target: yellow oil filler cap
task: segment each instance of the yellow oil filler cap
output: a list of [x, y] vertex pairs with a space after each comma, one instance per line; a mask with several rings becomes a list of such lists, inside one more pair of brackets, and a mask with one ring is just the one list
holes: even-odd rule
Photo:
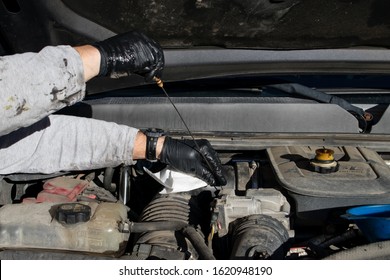
[[315, 150], [316, 154], [314, 158], [310, 162], [310, 164], [313, 169], [313, 171], [321, 173], [329, 173], [336, 172], [338, 169], [338, 164], [334, 157], [334, 151], [331, 149], [323, 148]]

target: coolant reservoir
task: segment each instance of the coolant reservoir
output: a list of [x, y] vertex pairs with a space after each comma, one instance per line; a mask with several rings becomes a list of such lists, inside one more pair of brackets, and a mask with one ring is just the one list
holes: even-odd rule
[[123, 232], [121, 229], [125, 222], [127, 217], [127, 211], [124, 205], [113, 203], [100, 203], [90, 202], [82, 204], [91, 211], [83, 214], [91, 217], [81, 219], [76, 222], [68, 222], [71, 220], [61, 219], [61, 222], [57, 221], [59, 208], [64, 208], [64, 204], [48, 203], [26, 204], [10, 204], [0, 208], [0, 248], [46, 249], [57, 250], [76, 251], [94, 253], [100, 253], [112, 255], [118, 255], [122, 253], [129, 237], [129, 233]]

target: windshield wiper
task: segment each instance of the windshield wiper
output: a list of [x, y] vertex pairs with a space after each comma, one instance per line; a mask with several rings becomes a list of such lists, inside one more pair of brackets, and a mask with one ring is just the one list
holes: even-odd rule
[[347, 111], [355, 117], [358, 121], [359, 127], [362, 133], [368, 133], [370, 129], [370, 124], [373, 119], [373, 117], [371, 113], [365, 111], [361, 108], [353, 105], [344, 99], [339, 97], [328, 94], [324, 92], [307, 87], [300, 84], [292, 83], [287, 83], [283, 84], [278, 84], [268, 85], [264, 88], [270, 88], [278, 90], [286, 93], [303, 96], [319, 102], [331, 104], [335, 104], [339, 106]]

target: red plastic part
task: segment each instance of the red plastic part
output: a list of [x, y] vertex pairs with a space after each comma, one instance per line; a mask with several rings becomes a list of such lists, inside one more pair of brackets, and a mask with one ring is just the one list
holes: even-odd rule
[[89, 182], [85, 180], [77, 179], [66, 177], [58, 177], [48, 181], [43, 185], [43, 189], [38, 195], [36, 199], [26, 199], [22, 202], [30, 203], [51, 202], [72, 202], [77, 201], [77, 196], [85, 190], [89, 184]]

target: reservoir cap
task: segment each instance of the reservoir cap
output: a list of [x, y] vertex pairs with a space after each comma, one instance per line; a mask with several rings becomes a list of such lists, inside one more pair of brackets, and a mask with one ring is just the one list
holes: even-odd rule
[[91, 208], [90, 206], [79, 203], [65, 203], [67, 204], [62, 204], [58, 206], [56, 214], [56, 218], [60, 223], [65, 224], [75, 224], [83, 222], [86, 222], [90, 220], [91, 212]]

